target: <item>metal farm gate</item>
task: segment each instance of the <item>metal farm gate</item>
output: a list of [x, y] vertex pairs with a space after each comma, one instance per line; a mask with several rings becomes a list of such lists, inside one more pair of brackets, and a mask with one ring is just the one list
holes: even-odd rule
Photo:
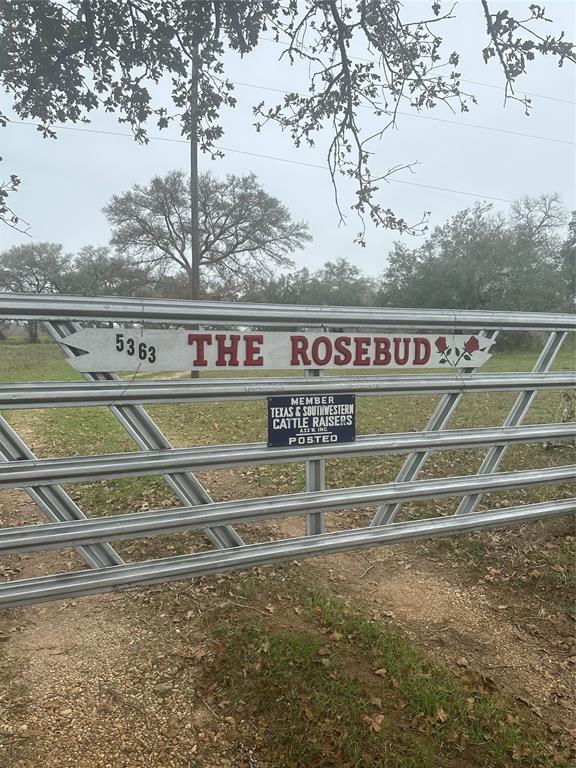
[[[573, 388], [574, 373], [550, 372], [557, 354], [576, 323], [573, 315], [518, 312], [256, 305], [125, 298], [105, 298], [0, 294], [0, 319], [41, 321], [75, 367], [83, 371], [85, 381], [0, 383], [0, 411], [60, 407], [107, 406], [138, 446], [140, 451], [118, 454], [39, 459], [0, 415], [0, 488], [24, 488], [48, 519], [47, 523], [0, 529], [0, 555], [73, 547], [88, 567], [84, 570], [0, 583], [0, 607], [10, 607], [192, 577], [388, 543], [457, 534], [569, 514], [576, 510], [576, 498], [478, 511], [484, 492], [568, 483], [574, 479], [573, 465], [498, 473], [498, 468], [510, 444], [574, 440], [574, 423], [522, 425], [537, 392]], [[144, 408], [144, 404], [289, 398], [310, 402], [335, 402], [339, 395], [375, 396], [413, 394], [441, 394], [424, 432], [365, 435], [344, 443], [330, 436], [289, 438], [287, 445], [237, 444], [175, 449]], [[220, 358], [212, 365], [239, 365], [234, 357], [240, 343], [245, 343], [248, 366], [263, 366], [261, 351], [269, 333], [271, 359], [278, 359], [282, 332], [292, 334], [292, 364], [304, 363], [300, 377], [230, 377], [177, 379], [122, 378], [109, 367], [86, 371], [86, 349], [73, 346], [70, 336], [93, 345], [93, 360], [130, 354], [142, 361], [135, 370], [154, 370], [157, 352], [150, 339], [179, 339], [175, 331], [197, 344], [195, 365], [211, 367], [203, 356], [214, 339], [221, 338]], [[144, 475], [161, 475], [182, 503], [181, 507], [87, 519], [62, 485]], [[194, 473], [201, 470], [305, 461], [306, 492], [214, 503]], [[485, 374], [465, 362], [491, 346], [500, 331], [542, 331], [547, 338], [532, 372]], [[408, 456], [393, 483], [324, 490], [324, 460], [384, 454], [403, 453]], [[214, 545], [210, 551], [125, 564], [111, 541], [202, 529]], [[476, 429], [447, 429], [451, 417], [465, 394], [517, 390], [516, 400], [502, 426]], [[465, 476], [417, 480], [431, 450], [486, 448], [479, 471]], [[295, 515], [306, 517], [306, 536], [245, 545], [235, 528], [239, 524]], [[394, 522], [402, 503], [451, 496], [463, 497], [454, 515]], [[325, 532], [324, 518], [331, 512], [376, 505], [377, 509], [369, 527]], [[414, 366], [444, 368], [450, 373], [374, 373], [375, 365], [385, 366], [391, 359], [390, 344], [395, 344], [396, 368], [402, 368], [414, 340]], [[320, 375], [331, 350], [339, 350], [330, 367], [350, 367], [349, 375]], [[445, 335], [435, 338], [406, 335], [414, 331]], [[104, 341], [115, 340], [115, 348], [107, 354]], [[227, 336], [217, 331], [222, 327], [237, 329]], [[306, 359], [309, 340], [316, 357]], [[368, 349], [378, 356], [369, 361]]]

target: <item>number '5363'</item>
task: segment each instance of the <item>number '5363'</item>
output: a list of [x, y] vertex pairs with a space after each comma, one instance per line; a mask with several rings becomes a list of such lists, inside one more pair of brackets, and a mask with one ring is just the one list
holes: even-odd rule
[[143, 342], [139, 342], [131, 337], [125, 337], [124, 333], [116, 334], [116, 350], [119, 352], [124, 352], [129, 356], [136, 356], [142, 361], [148, 361], [150, 364], [156, 362], [156, 347]]

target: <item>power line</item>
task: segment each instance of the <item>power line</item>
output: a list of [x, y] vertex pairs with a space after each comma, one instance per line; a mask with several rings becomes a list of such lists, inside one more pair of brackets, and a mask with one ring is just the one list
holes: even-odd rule
[[[529, 92], [525, 92], [524, 95], [548, 100], [572, 105], [576, 104], [576, 101], [547, 95]], [[504, 87], [493, 84], [485, 83], [473, 80], [463, 79], [462, 82], [503, 91], [505, 91]]]
[[[439, 122], [448, 124], [512, 135], [539, 140], [571, 145], [576, 145], [576, 142], [572, 141], [537, 135], [516, 131], [477, 124], [469, 123], [462, 121], [436, 117], [409, 112], [399, 111], [396, 114], [409, 117]], [[290, 92], [284, 90], [255, 84], [233, 81], [235, 85], [262, 90], [270, 91], [286, 95]], [[372, 109], [366, 105], [360, 105], [360, 108], [367, 109]]]
[[[532, 92], [524, 92], [526, 96], [540, 98], [552, 101], [574, 105], [576, 101]], [[486, 83], [478, 81], [466, 79], [461, 79], [461, 82], [499, 90], [502, 91], [506, 91], [505, 87], [494, 84]], [[349, 56], [350, 60], [359, 61], [365, 63], [374, 63], [374, 60], [355, 56]], [[280, 45], [285, 44], [278, 40], [261, 37], [260, 40]]]
[[[434, 190], [441, 191], [478, 198], [488, 199], [501, 202], [512, 203], [513, 200], [467, 192], [453, 189], [396, 179], [387, 179], [386, 181], [390, 183], [396, 183]], [[284, 158], [245, 151], [232, 149], [224, 147], [219, 148], [223, 150], [256, 157], [316, 168], [324, 170], [328, 170], [327, 166], [300, 161], [296, 161]]]
[[[395, 179], [386, 179], [387, 182], [407, 185], [425, 189], [447, 192], [453, 194], [508, 203], [513, 203], [511, 199], [447, 188], [403, 180]], [[294, 165], [319, 169], [325, 171], [330, 169], [325, 165], [296, 160], [221, 146], [214, 147], [227, 152], [276, 161]], [[53, 126], [54, 130], [64, 130], [87, 133], [134, 138], [130, 133], [96, 129], [82, 128], [74, 126]], [[149, 136], [150, 141], [162, 141], [172, 143], [188, 144], [187, 140], [167, 137]], [[10, 120], [10, 124], [38, 127], [36, 123], [25, 121], [18, 121]]]
[[475, 198], [476, 199], [480, 198], [494, 201], [510, 203], [510, 204], [514, 202], [513, 200], [482, 194], [472, 193], [454, 189], [418, 183], [402, 180], [389, 180], [393, 183], [415, 186], [432, 190], [447, 192], [454, 194], [462, 195]]

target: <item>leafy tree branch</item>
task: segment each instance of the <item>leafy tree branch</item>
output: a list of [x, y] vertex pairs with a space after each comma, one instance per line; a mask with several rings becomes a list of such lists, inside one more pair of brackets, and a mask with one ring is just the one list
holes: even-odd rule
[[[264, 0], [252, 3], [235, 0], [33, 0], [26, 2], [0, 1], [0, 82], [11, 98], [11, 106], [19, 117], [37, 121], [45, 136], [55, 136], [50, 127], [58, 123], [87, 121], [94, 111], [102, 108], [130, 126], [137, 141], [146, 142], [150, 124], [165, 129], [175, 123], [189, 139], [196, 124], [191, 110], [192, 62], [198, 50], [198, 140], [202, 150], [214, 156], [222, 154], [216, 145], [223, 135], [222, 112], [237, 105], [233, 84], [227, 76], [225, 53], [232, 50], [244, 57], [253, 53], [264, 36], [271, 34], [284, 46], [279, 59], [293, 65], [301, 60], [310, 67], [306, 93], [289, 93], [274, 106], [254, 105], [257, 130], [272, 122], [288, 132], [295, 146], [326, 144], [326, 156], [340, 218], [346, 215], [340, 201], [341, 180], [347, 180], [356, 191], [352, 208], [362, 221], [357, 239], [364, 242], [366, 220], [402, 232], [421, 232], [425, 221], [408, 222], [386, 203], [386, 181], [395, 173], [412, 169], [412, 160], [389, 162], [388, 168], [374, 169], [374, 149], [387, 130], [395, 126], [399, 107], [403, 102], [420, 111], [444, 105], [453, 110], [467, 111], [475, 101], [474, 95], [464, 90], [459, 69], [460, 52], [443, 50], [442, 31], [457, 14], [457, 6], [435, 0], [420, 19], [409, 19], [410, 6], [395, 0]], [[551, 23], [541, 6], [531, 3], [525, 16], [517, 16], [507, 9], [493, 11], [489, 0], [481, 0], [488, 38], [482, 50], [486, 63], [494, 59], [501, 66], [507, 98], [516, 98], [514, 88], [536, 55], [555, 58], [559, 66], [576, 61], [574, 47], [561, 30], [543, 35], [542, 26]], [[369, 108], [376, 126], [365, 132], [357, 115], [360, 108]], [[156, 85], [162, 80], [171, 82], [170, 99], [160, 101]], [[368, 51], [369, 60], [357, 60], [349, 53], [353, 50]]]

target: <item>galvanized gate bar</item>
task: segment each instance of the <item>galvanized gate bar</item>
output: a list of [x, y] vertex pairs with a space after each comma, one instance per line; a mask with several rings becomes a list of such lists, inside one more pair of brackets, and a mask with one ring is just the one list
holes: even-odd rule
[[[25, 486], [25, 491], [50, 520], [57, 522], [86, 519], [83, 513], [68, 494], [60, 486], [42, 487], [36, 486], [32, 483], [29, 485], [20, 483]], [[29, 460], [38, 461], [35, 455], [0, 414], [0, 471], [4, 466], [4, 462], [17, 464], [23, 461]], [[106, 542], [93, 545], [75, 547], [76, 552], [90, 568], [100, 568], [124, 564], [123, 558]]]
[[565, 313], [547, 313], [476, 310], [413, 309], [369, 307], [333, 307], [296, 305], [284, 305], [152, 299], [148, 298], [69, 296], [59, 295], [36, 295], [0, 293], [0, 318], [16, 320], [34, 319], [41, 320], [67, 319], [161, 323], [196, 323], [246, 325], [263, 325], [359, 327], [420, 328], [464, 328], [544, 330], [576, 330], [576, 316]]
[[[568, 334], [562, 331], [554, 331], [549, 337], [533, 368], [533, 373], [546, 373], [551, 367]], [[504, 423], [504, 427], [516, 427], [522, 423], [536, 395], [536, 390], [525, 390], [519, 394]], [[492, 446], [487, 453], [477, 474], [488, 474], [494, 472], [500, 464], [507, 450], [507, 445]], [[459, 515], [474, 512], [477, 508], [482, 498], [482, 494], [480, 493], [462, 499], [455, 513]], [[576, 382], [573, 380], [572, 387]]]
[[458, 393], [526, 389], [536, 390], [565, 388], [573, 385], [575, 379], [571, 373], [557, 372], [545, 374], [520, 373], [459, 376], [434, 375], [415, 375], [348, 377], [327, 376], [320, 380], [287, 378], [251, 379], [206, 379], [190, 381], [155, 380], [122, 380], [87, 382], [48, 382], [0, 384], [0, 409], [94, 406], [116, 407], [145, 403], [203, 402], [208, 401], [261, 399], [268, 396], [294, 394], [296, 386], [300, 393], [333, 394], [354, 392], [366, 396], [376, 396], [390, 394]]
[[413, 451], [434, 451], [485, 447], [496, 443], [505, 445], [549, 441], [574, 441], [576, 433], [576, 422], [509, 427], [450, 430], [438, 432], [414, 432], [358, 437], [355, 442], [270, 448], [265, 443], [220, 445], [155, 451], [108, 454], [59, 458], [26, 460], [0, 465], [0, 487], [19, 487], [25, 485], [44, 485], [77, 483], [131, 476], [140, 476], [188, 471], [213, 470], [248, 465], [287, 463], [322, 459], [347, 458]]
[[[50, 333], [70, 358], [80, 353], [64, 341], [81, 327], [71, 320], [195, 326], [270, 327], [353, 330], [401, 334], [407, 329], [468, 333], [474, 327], [493, 339], [501, 329], [548, 330], [552, 333], [532, 372], [485, 374], [470, 368], [438, 374], [388, 375], [384, 367], [361, 369], [361, 375], [321, 377], [315, 371], [299, 377], [217, 379], [191, 381], [122, 379], [112, 373], [84, 373], [86, 382], [0, 383], [0, 409], [95, 406], [107, 406], [142, 452], [38, 460], [7, 423], [0, 418], [0, 487], [24, 487], [53, 522], [0, 530], [0, 553], [6, 554], [74, 546], [94, 570], [9, 583], [0, 587], [0, 605], [9, 606], [157, 582], [382, 543], [458, 533], [574, 512], [575, 498], [479, 513], [475, 510], [483, 492], [568, 483], [574, 479], [575, 467], [543, 468], [519, 472], [495, 473], [508, 446], [525, 442], [573, 440], [575, 424], [521, 425], [537, 391], [573, 387], [573, 373], [550, 372], [551, 364], [568, 332], [576, 330], [576, 316], [556, 313], [344, 307], [311, 307], [138, 299], [0, 294], [0, 319], [46, 321]], [[303, 394], [413, 395], [442, 394], [424, 432], [362, 436], [352, 443], [308, 445], [274, 449], [259, 443], [175, 449], [141, 405], [145, 403], [199, 403], [207, 401], [261, 400], [268, 396]], [[183, 503], [182, 507], [87, 520], [59, 484], [160, 473]], [[298, 461], [306, 462], [306, 493], [214, 503], [192, 471]], [[325, 491], [324, 461], [330, 458], [372, 455], [403, 451], [410, 454], [395, 483]], [[107, 542], [203, 528], [220, 550], [129, 565], [123, 564]], [[443, 431], [464, 393], [522, 390], [502, 427]], [[414, 480], [432, 450], [490, 447], [478, 473], [460, 477]], [[245, 546], [230, 524], [304, 514], [308, 537]], [[401, 502], [447, 497], [464, 496], [456, 516], [390, 524]], [[324, 513], [382, 504], [370, 528], [325, 534]]]
[[447, 496], [456, 496], [472, 492], [508, 490], [547, 484], [569, 483], [574, 480], [576, 465], [560, 467], [476, 476], [462, 476], [420, 481], [401, 484], [364, 486], [315, 492], [306, 492], [277, 496], [215, 503], [198, 507], [186, 507], [110, 516], [80, 521], [22, 526], [0, 529], [0, 554], [58, 548], [107, 540], [138, 538], [231, 523], [243, 523], [320, 511], [337, 511], [387, 501], [415, 501]]
[[[305, 487], [306, 491], [320, 491], [325, 489], [325, 460], [321, 458], [319, 459], [309, 460], [305, 462]], [[306, 515], [305, 529], [307, 535], [317, 535], [325, 532], [325, 514], [321, 511], [312, 513]], [[321, 369], [311, 369], [304, 372], [306, 378], [317, 379], [323, 375]]]
[[[171, 449], [172, 445], [143, 407], [139, 405], [121, 405], [107, 404], [111, 412], [125, 429], [142, 451]], [[203, 486], [191, 472], [182, 472], [177, 474], [169, 473], [164, 475], [165, 480], [182, 503], [193, 505], [212, 503], [212, 499]], [[220, 548], [240, 546], [244, 543], [235, 530], [228, 525], [218, 529], [210, 529], [205, 532], [214, 545]], [[70, 322], [61, 323], [49, 322], [45, 324], [53, 338], [58, 342], [67, 335], [81, 329], [78, 324]], [[88, 382], [121, 382], [119, 377], [112, 373], [85, 373], [84, 376]], [[74, 357], [76, 352], [62, 344], [63, 352], [69, 357]]]
[[[426, 432], [438, 432], [444, 429], [463, 397], [463, 393], [449, 393], [442, 396], [426, 426]], [[405, 461], [396, 478], [396, 482], [405, 482], [417, 478], [429, 455], [429, 450], [412, 452]], [[370, 525], [379, 525], [393, 522], [400, 509], [401, 504], [389, 504], [378, 508]], [[485, 336], [491, 340], [497, 338], [499, 331], [491, 330]], [[472, 368], [465, 368], [462, 373], [472, 375], [478, 372]]]
[[475, 531], [520, 524], [568, 514], [576, 510], [576, 498], [541, 503], [505, 509], [497, 509], [475, 514], [404, 522], [385, 526], [357, 529], [248, 545], [238, 548], [167, 558], [92, 571], [83, 571], [11, 582], [0, 585], [0, 609], [82, 596], [171, 581], [176, 581], [252, 567], [266, 565], [285, 560], [292, 560], [420, 539], [459, 535]]

